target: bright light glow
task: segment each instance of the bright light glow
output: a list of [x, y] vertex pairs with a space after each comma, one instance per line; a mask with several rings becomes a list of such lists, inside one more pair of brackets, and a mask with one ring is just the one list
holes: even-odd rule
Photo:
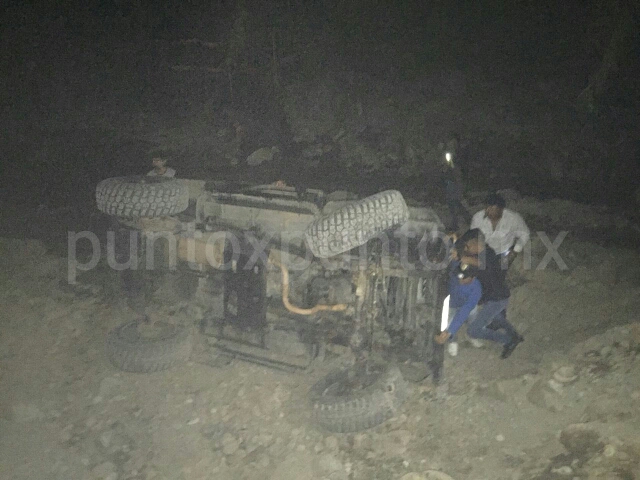
[[449, 310], [450, 296], [448, 295], [444, 300], [443, 304], [441, 322], [440, 330], [445, 331], [448, 326], [449, 318]]
[[446, 151], [445, 158], [448, 163], [451, 163], [452, 159], [452, 157], [451, 153], [447, 152]]

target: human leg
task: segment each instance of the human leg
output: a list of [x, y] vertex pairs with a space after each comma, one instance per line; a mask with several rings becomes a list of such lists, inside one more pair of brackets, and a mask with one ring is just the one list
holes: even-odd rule
[[449, 229], [452, 231], [457, 231], [459, 226], [458, 222], [457, 205], [456, 200], [452, 199], [447, 199], [447, 205], [448, 207], [450, 220], [449, 221]]
[[[457, 356], [458, 352], [458, 345], [454, 334], [448, 339], [447, 349], [449, 354], [453, 357]], [[450, 308], [449, 313], [448, 321], [448, 325], [450, 325], [457, 312], [458, 308]]]
[[506, 333], [510, 335], [511, 339], [509, 343], [504, 346], [501, 356], [502, 360], [508, 358], [515, 349], [520, 343], [524, 341], [524, 337], [520, 335], [512, 324], [507, 320], [506, 315], [506, 311], [503, 311], [496, 319], [493, 323], [496, 324], [498, 329], [503, 329]]
[[490, 301], [484, 304], [475, 318], [468, 325], [467, 331], [468, 335], [474, 338], [490, 340], [505, 345], [509, 344], [512, 339], [510, 334], [492, 330], [486, 327], [498, 317], [501, 313], [505, 311], [508, 303], [508, 299], [496, 301]]
[[[468, 333], [467, 335], [468, 339], [472, 346], [476, 348], [481, 348], [485, 345], [484, 344], [481, 340], [471, 337]], [[480, 309], [478, 305], [477, 304], [471, 312], [468, 318], [468, 324], [474, 323], [473, 322], [477, 316]]]
[[460, 215], [467, 224], [470, 225], [472, 220], [472, 215], [470, 211], [465, 204], [465, 203], [462, 198], [461, 198], [456, 201], [457, 206], [457, 210]]
[[514, 339], [520, 336], [514, 326], [507, 320], [506, 315], [506, 309], [496, 316], [491, 323], [491, 329], [499, 330], [501, 329], [505, 331], [512, 339]]

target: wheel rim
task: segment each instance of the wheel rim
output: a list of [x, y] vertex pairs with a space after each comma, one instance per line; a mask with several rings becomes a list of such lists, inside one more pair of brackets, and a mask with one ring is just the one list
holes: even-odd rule
[[[346, 375], [342, 375], [335, 379], [324, 388], [321, 394], [322, 397], [345, 397], [350, 395], [355, 391], [363, 390], [374, 384], [381, 376], [384, 372], [384, 368], [380, 366], [376, 365], [374, 366], [360, 367], [349, 371]], [[393, 386], [389, 386], [388, 391], [393, 391]]]
[[176, 326], [165, 322], [155, 322], [154, 324], [148, 325], [133, 323], [128, 325], [120, 331], [120, 337], [127, 341], [132, 343], [147, 342], [152, 342], [165, 340], [175, 336], [178, 329]]

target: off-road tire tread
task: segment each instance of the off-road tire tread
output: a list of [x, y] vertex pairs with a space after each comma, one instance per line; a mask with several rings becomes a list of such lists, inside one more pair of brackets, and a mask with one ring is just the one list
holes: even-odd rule
[[310, 393], [312, 408], [312, 415], [315, 422], [328, 431], [339, 433], [349, 433], [363, 431], [379, 425], [395, 415], [407, 398], [408, 392], [408, 386], [397, 366], [385, 369], [373, 384], [357, 392], [344, 396], [323, 396], [322, 392], [329, 386], [348, 374], [348, 370], [335, 371], [329, 374], [313, 386]]
[[174, 179], [159, 177], [132, 176], [128, 177], [114, 177], [103, 180], [96, 186], [96, 196], [97, 208], [104, 213], [123, 218], [153, 218], [177, 215], [187, 209], [189, 202], [189, 195], [187, 187]]
[[193, 346], [192, 337], [188, 328], [176, 328], [175, 333], [170, 337], [157, 340], [146, 339], [142, 337], [132, 341], [123, 334], [127, 329], [136, 328], [136, 322], [128, 322], [114, 329], [107, 334], [106, 347], [107, 355], [112, 364], [120, 370], [137, 373], [151, 373], [170, 369], [189, 360]]
[[312, 253], [319, 258], [328, 258], [348, 251], [365, 244], [370, 240], [383, 232], [405, 223], [409, 217], [409, 210], [401, 193], [395, 190], [387, 190], [346, 205], [331, 213], [319, 218], [310, 224], [305, 233], [306, 242]]

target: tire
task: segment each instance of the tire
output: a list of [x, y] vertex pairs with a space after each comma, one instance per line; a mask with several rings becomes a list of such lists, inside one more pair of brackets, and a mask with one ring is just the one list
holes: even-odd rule
[[150, 373], [169, 369], [179, 364], [184, 363], [189, 359], [192, 351], [192, 338], [188, 329], [167, 325], [166, 332], [156, 338], [146, 338], [141, 335], [138, 329], [138, 323], [134, 321], [122, 325], [109, 332], [106, 343], [107, 356], [113, 365], [123, 371], [139, 373]]
[[189, 194], [186, 186], [171, 178], [147, 176], [134, 176], [130, 177], [116, 177], [103, 180], [96, 186], [96, 199], [98, 209], [106, 214], [124, 218], [136, 218], [143, 217], [150, 218], [176, 215], [187, 209], [189, 201]]
[[349, 204], [329, 214], [314, 221], [307, 229], [305, 233], [306, 242], [312, 253], [318, 258], [326, 258], [343, 253], [366, 243], [380, 233], [402, 224], [408, 220], [409, 214], [408, 208], [400, 192], [393, 190], [388, 190]]
[[[376, 426], [394, 416], [407, 398], [407, 385], [397, 367], [387, 367], [383, 365], [374, 365], [373, 372], [367, 374], [364, 370], [364, 366], [357, 366], [346, 370], [342, 370], [331, 373], [312, 387], [310, 394], [314, 421], [328, 431], [340, 433], [346, 433], [362, 431]], [[353, 385], [353, 380], [364, 380], [361, 389]]]

